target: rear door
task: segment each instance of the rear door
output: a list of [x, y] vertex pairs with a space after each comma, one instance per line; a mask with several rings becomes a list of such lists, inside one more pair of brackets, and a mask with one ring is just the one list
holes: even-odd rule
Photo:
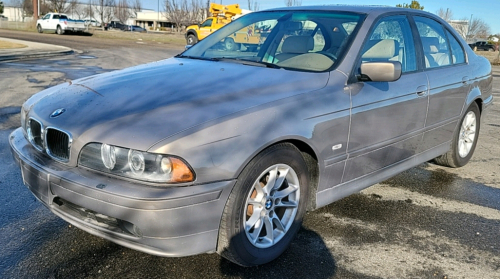
[[348, 148], [349, 157], [344, 174], [343, 183], [365, 175], [376, 172], [384, 168], [407, 159], [416, 154], [421, 140], [426, 117], [428, 100], [428, 83], [426, 74], [418, 70], [417, 55], [415, 44], [415, 38], [406, 15], [395, 15], [380, 19], [368, 37], [362, 50], [362, 55], [358, 67], [363, 63], [369, 62], [398, 61], [402, 64], [402, 75], [399, 80], [392, 82], [356, 82], [350, 86], [351, 92], [352, 110], [351, 125]]
[[414, 20], [417, 27], [425, 62], [425, 72], [428, 76], [430, 89], [429, 96], [429, 109], [423, 143], [421, 147], [423, 151], [442, 144], [447, 144], [451, 139], [464, 105], [466, 96], [469, 91], [470, 85], [470, 71], [466, 61], [463, 47], [452, 32], [446, 28], [437, 21], [431, 18], [418, 16], [414, 16]]

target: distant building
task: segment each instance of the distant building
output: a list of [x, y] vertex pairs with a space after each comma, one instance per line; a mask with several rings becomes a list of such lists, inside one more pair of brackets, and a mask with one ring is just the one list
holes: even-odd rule
[[467, 20], [449, 20], [448, 22], [462, 37], [462, 38], [466, 39], [469, 28], [469, 21]]
[[4, 6], [4, 10], [3, 15], [4, 16], [10, 21], [23, 22], [32, 20], [32, 18], [30, 15], [29, 17], [25, 16], [23, 10], [20, 8], [9, 6]]

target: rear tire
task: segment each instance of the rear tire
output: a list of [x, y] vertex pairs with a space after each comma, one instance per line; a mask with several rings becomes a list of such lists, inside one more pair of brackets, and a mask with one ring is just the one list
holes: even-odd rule
[[220, 224], [217, 251], [223, 257], [241, 266], [251, 266], [263, 264], [272, 261], [282, 254], [288, 247], [300, 228], [305, 211], [308, 198], [308, 185], [309, 177], [307, 165], [299, 150], [291, 144], [281, 143], [270, 147], [256, 156], [243, 170], [227, 201]]
[[474, 102], [469, 107], [460, 121], [460, 124], [455, 131], [451, 148], [448, 152], [434, 159], [434, 163], [448, 167], [456, 168], [464, 166], [468, 163], [474, 152], [478, 139], [480, 128], [480, 113], [478, 105]]
[[62, 35], [64, 32], [60, 26], [58, 24], [56, 31], [56, 32], [58, 35]]
[[37, 26], [37, 32], [39, 33], [43, 33], [43, 30], [40, 24]]

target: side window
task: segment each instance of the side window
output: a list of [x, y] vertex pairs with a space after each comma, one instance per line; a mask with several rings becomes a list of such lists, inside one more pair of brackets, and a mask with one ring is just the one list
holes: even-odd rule
[[325, 45], [325, 39], [320, 28], [318, 28], [317, 27], [316, 32], [313, 36], [314, 41], [314, 45], [313, 52], [316, 52], [321, 51], [324, 49]]
[[212, 25], [212, 21], [214, 20], [210, 19], [209, 19], [205, 21], [201, 24], [200, 28], [201, 27], [211, 27]]
[[452, 54], [452, 63], [455, 64], [465, 63], [465, 56], [464, 51], [460, 44], [454, 36], [447, 29], [446, 31], [447, 37], [448, 37]]
[[451, 64], [451, 53], [446, 35], [443, 28], [441, 24], [434, 20], [428, 18], [415, 16], [415, 20], [419, 34], [421, 39], [425, 61], [426, 68], [433, 68], [438, 67], [447, 66]]
[[59, 19], [59, 15], [54, 14], [53, 17], [53, 19]]
[[412, 33], [407, 16], [391, 16], [382, 19], [377, 23], [375, 28], [369, 36], [369, 40], [366, 42], [362, 52], [362, 62], [368, 62], [399, 61], [401, 64], [403, 73], [417, 70], [416, 55]]
[[45, 20], [49, 19], [50, 18], [50, 14], [45, 15], [42, 19]]

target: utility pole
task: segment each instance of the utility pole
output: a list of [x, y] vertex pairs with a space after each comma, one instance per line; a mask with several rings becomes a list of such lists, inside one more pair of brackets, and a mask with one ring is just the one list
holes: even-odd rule
[[35, 21], [38, 20], [39, 14], [39, 5], [38, 1], [40, 0], [32, 0], [33, 8], [33, 17]]

